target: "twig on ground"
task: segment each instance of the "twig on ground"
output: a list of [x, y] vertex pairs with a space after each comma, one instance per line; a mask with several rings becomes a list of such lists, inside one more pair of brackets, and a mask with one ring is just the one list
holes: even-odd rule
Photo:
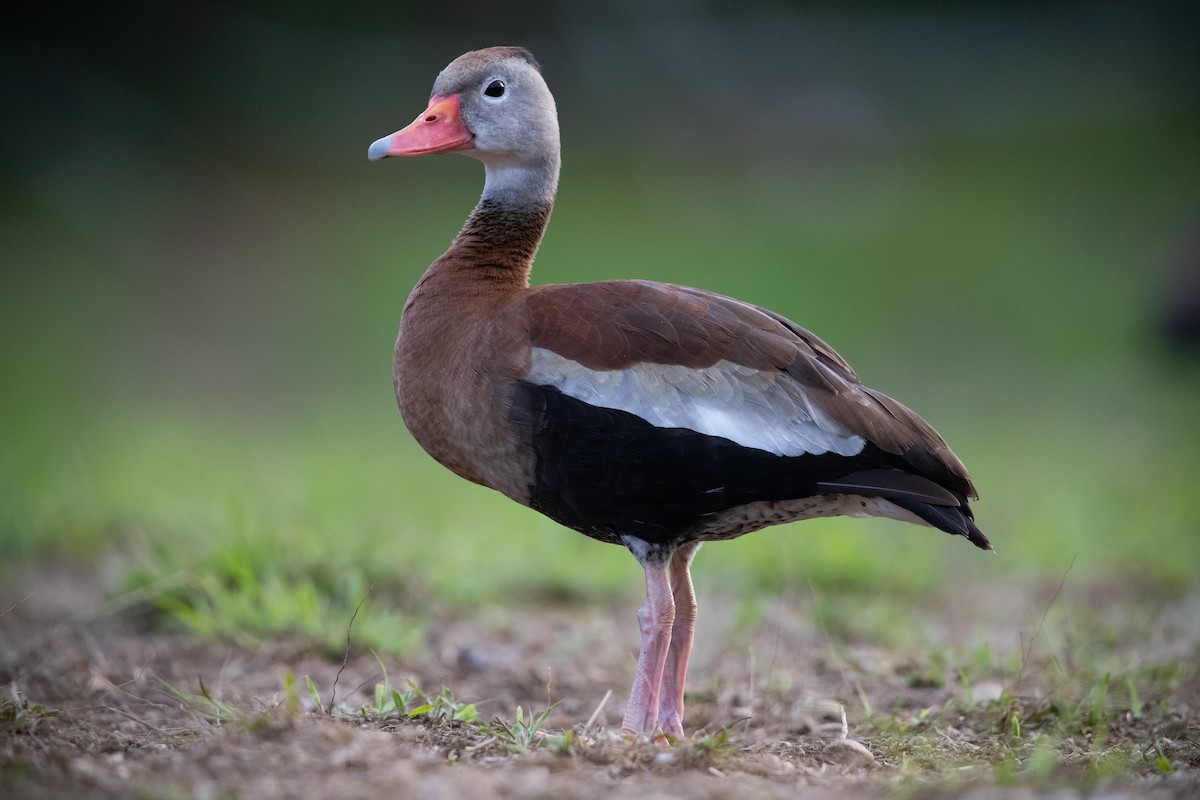
[[604, 707], [612, 695], [612, 690], [609, 689], [596, 708], [584, 726], [584, 732], [591, 730], [593, 725], [601, 713]]
[[0, 617], [3, 617], [12, 611], [39, 592], [44, 588], [44, 584], [34, 589], [2, 612], [0, 612]]
[[164, 736], [170, 736], [167, 732], [160, 728], [128, 712], [114, 706], [106, 705], [104, 708], [127, 718], [134, 722], [143, 726], [152, 731]]
[[1012, 694], [1016, 695], [1021, 682], [1029, 659], [1031, 655], [1034, 642], [1041, 633], [1049, 611], [1058, 599], [1065, 585], [1065, 582], [1075, 563], [1078, 553], [1076, 553], [1063, 574], [1059, 584], [1043, 611], [1041, 618], [1033, 634], [1025, 645], [1023, 652], [1021, 665], [1014, 682]]
[[351, 643], [351, 633], [353, 625], [359, 611], [374, 588], [376, 584], [372, 582], [357, 605], [348, 623], [346, 635], [346, 642], [343, 655], [343, 660], [336, 674], [331, 691], [331, 698], [326, 710], [326, 715], [331, 717], [335, 706], [336, 691], [339, 680], [348, 662]]

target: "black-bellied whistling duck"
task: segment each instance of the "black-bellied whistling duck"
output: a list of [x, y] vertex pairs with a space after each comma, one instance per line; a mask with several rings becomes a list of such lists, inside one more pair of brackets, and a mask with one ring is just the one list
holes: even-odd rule
[[643, 641], [623, 725], [625, 733], [682, 736], [683, 692], [696, 612], [689, 566], [700, 544], [795, 520], [832, 515], [879, 516], [932, 526], [991, 550], [967, 503], [978, 496], [963, 465], [935, 431], [907, 407], [861, 384], [848, 364], [820, 338], [772, 311], [698, 289], [645, 281], [618, 281], [530, 287], [530, 270], [553, 206], [561, 161], [556, 106], [533, 57], [521, 48], [497, 47], [464, 54], [439, 73], [427, 108], [407, 127], [370, 145], [369, 159], [458, 151], [483, 161], [486, 177], [482, 197], [448, 250], [427, 269], [405, 305], [395, 352], [394, 379], [399, 408], [414, 438], [440, 463], [470, 481], [488, 486], [576, 531], [629, 549], [646, 571], [647, 601], [638, 614]]

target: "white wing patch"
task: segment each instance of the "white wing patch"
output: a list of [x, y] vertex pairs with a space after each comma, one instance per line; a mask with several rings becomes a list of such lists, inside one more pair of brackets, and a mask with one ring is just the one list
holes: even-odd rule
[[677, 365], [642, 363], [623, 370], [592, 370], [544, 348], [534, 348], [528, 380], [536, 384], [553, 386], [569, 396], [592, 405], [630, 412], [661, 428], [685, 428], [784, 456], [833, 453], [849, 457], [862, 451], [866, 441], [829, 417], [810, 401], [801, 386], [782, 373], [767, 372], [725, 361], [700, 370]]

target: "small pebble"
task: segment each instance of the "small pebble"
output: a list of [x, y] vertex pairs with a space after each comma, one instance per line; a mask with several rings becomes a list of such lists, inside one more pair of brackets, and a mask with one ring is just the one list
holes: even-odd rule
[[973, 698], [976, 703], [988, 703], [1000, 699], [1005, 688], [998, 682], [994, 681], [984, 681], [977, 684], [972, 687], [972, 694]]
[[822, 751], [822, 757], [828, 761], [847, 767], [860, 767], [875, 763], [874, 755], [862, 744], [852, 739], [837, 739], [828, 743]]

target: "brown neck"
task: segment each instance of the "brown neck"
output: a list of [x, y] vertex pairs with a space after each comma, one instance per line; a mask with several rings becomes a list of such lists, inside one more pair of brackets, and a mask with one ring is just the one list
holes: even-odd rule
[[523, 206], [513, 206], [486, 197], [481, 199], [446, 253], [431, 266], [425, 278], [433, 278], [435, 274], [452, 275], [455, 282], [476, 284], [483, 283], [493, 286], [520, 289], [527, 287], [533, 260], [547, 226], [553, 201]]

